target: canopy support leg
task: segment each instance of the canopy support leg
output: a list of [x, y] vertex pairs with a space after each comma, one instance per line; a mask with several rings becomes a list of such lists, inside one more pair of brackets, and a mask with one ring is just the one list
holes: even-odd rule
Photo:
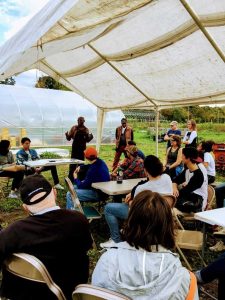
[[159, 121], [159, 111], [157, 106], [155, 110], [156, 115], [155, 120], [155, 125], [156, 131], [155, 129], [156, 136], [155, 134], [156, 149], [156, 155], [158, 158], [158, 137], [159, 129], [158, 131]]
[[103, 109], [97, 108], [97, 136], [96, 145], [96, 149], [98, 152], [99, 154], [100, 149], [102, 136], [103, 130], [105, 119], [105, 111]]

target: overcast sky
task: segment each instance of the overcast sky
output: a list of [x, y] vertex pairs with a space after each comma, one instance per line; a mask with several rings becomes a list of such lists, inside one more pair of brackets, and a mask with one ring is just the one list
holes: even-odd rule
[[[27, 21], [39, 11], [49, 0], [0, 0], [0, 47], [8, 39], [16, 33], [20, 29], [25, 25]], [[28, 87], [34, 86], [37, 77], [41, 75], [39, 71], [31, 70], [20, 75], [15, 78], [17, 85], [26, 86], [30, 86]]]

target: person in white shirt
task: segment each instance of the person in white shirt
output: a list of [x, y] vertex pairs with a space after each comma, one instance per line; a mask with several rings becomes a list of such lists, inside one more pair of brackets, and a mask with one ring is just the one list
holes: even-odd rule
[[[208, 193], [208, 182], [206, 169], [202, 163], [197, 164], [198, 160], [198, 150], [192, 147], [182, 149], [182, 161], [186, 167], [180, 175], [173, 179], [173, 193], [176, 198], [177, 196], [176, 208], [183, 212], [195, 212], [202, 211], [206, 208]], [[179, 190], [178, 187], [180, 185], [182, 186]]]
[[188, 129], [183, 139], [183, 144], [185, 144], [185, 147], [197, 147], [197, 134], [196, 121], [192, 119], [187, 121], [187, 127]]
[[208, 184], [210, 184], [214, 182], [215, 180], [216, 172], [215, 165], [215, 161], [213, 155], [211, 154], [212, 150], [212, 145], [215, 143], [212, 141], [202, 141], [198, 146], [197, 150], [202, 152], [203, 154], [203, 163], [207, 171], [208, 180]]
[[119, 228], [119, 220], [126, 220], [128, 215], [130, 205], [133, 199], [133, 195], [135, 192], [135, 197], [139, 193], [144, 190], [150, 190], [154, 192], [157, 192], [161, 194], [173, 194], [172, 182], [170, 176], [166, 174], [162, 174], [163, 172], [163, 165], [159, 159], [159, 158], [153, 155], [150, 155], [145, 158], [144, 163], [144, 167], [146, 175], [149, 180], [142, 182], [136, 186], [136, 190], [133, 189], [132, 193], [128, 194], [125, 199], [125, 203], [108, 203], [105, 207], [104, 213], [108, 225], [110, 230], [111, 239], [105, 243], [101, 243], [100, 246], [103, 248], [107, 247], [112, 246], [122, 241]]

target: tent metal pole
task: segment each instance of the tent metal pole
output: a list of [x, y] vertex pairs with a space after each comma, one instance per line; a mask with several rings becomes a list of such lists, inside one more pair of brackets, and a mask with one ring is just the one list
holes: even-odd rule
[[156, 115], [155, 120], [155, 124], [156, 132], [155, 130], [156, 136], [155, 134], [156, 149], [156, 155], [158, 158], [158, 137], [159, 129], [158, 131], [159, 119], [159, 111], [157, 106], [155, 110]]
[[97, 108], [97, 135], [96, 146], [96, 150], [99, 152], [101, 144], [101, 140], [103, 131], [103, 127], [105, 119], [105, 111], [103, 109]]
[[87, 45], [100, 57], [109, 65], [118, 73], [119, 73], [121, 77], [122, 77], [133, 87], [142, 95], [148, 100], [155, 106], [155, 108], [157, 107], [156, 103], [150, 98], [149, 98], [147, 94], [146, 94], [134, 83], [124, 74], [108, 60], [96, 49], [89, 43]]
[[214, 49], [223, 61], [224, 63], [225, 61], [225, 55], [216, 42], [207, 30], [203, 25], [201, 22], [201, 21], [197, 14], [192, 8], [186, 0], [180, 0], [180, 1], [186, 10], [194, 21], [198, 27], [202, 32], [205, 36]]

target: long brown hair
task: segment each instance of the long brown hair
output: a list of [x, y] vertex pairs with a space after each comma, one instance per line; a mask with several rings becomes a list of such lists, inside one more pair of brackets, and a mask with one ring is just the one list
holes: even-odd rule
[[124, 239], [131, 245], [138, 249], [140, 247], [150, 252], [151, 252], [151, 246], [156, 245], [156, 249], [158, 250], [158, 245], [162, 245], [165, 249], [171, 249], [175, 247], [174, 223], [172, 215], [171, 208], [168, 203], [160, 194], [147, 190], [141, 192], [136, 196], [132, 202], [131, 208], [129, 212], [127, 221], [124, 230]]
[[197, 130], [197, 125], [195, 120], [191, 119], [187, 121], [190, 122], [192, 126], [192, 130], [198, 131]]

